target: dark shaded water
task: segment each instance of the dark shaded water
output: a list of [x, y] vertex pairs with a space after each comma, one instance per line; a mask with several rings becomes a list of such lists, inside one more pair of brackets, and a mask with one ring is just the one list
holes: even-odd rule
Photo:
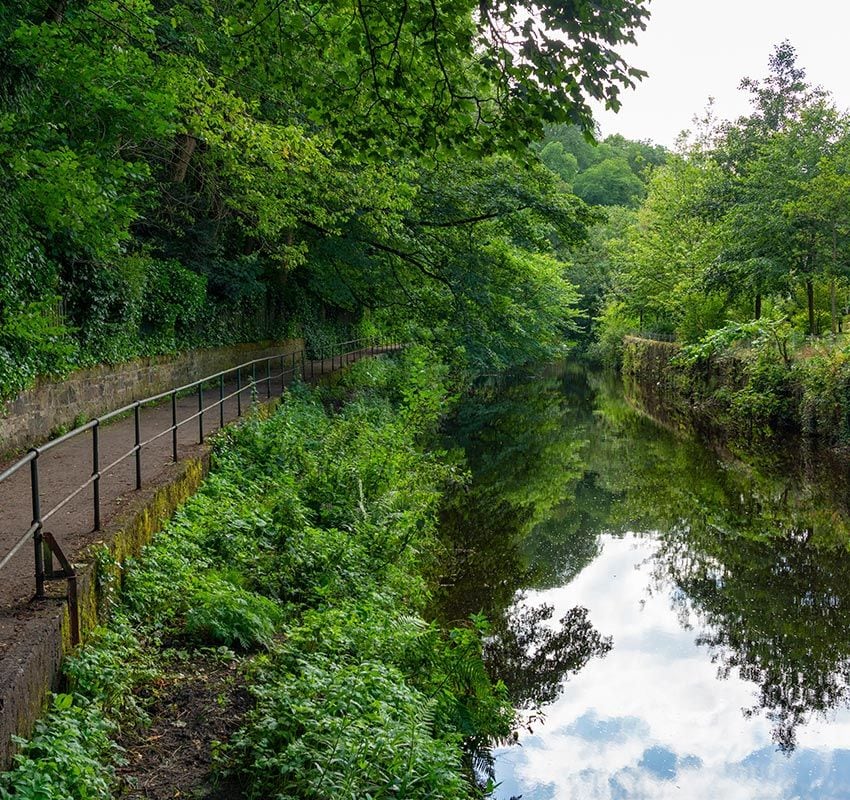
[[846, 468], [817, 462], [781, 445], [748, 464], [657, 424], [630, 405], [616, 381], [563, 368], [533, 378], [505, 379], [482, 387], [461, 406], [448, 443], [463, 449], [474, 478], [450, 500], [444, 512], [443, 529], [454, 559], [439, 602], [443, 617], [458, 620], [483, 610], [495, 624], [488, 655], [532, 724], [517, 746], [497, 750], [495, 767], [498, 800], [521, 795], [524, 800], [620, 798], [850, 798], [850, 518]]

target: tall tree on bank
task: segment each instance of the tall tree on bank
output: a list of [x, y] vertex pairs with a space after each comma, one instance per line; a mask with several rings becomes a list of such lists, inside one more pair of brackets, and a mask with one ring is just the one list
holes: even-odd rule
[[823, 100], [825, 93], [807, 83], [805, 70], [797, 65], [795, 48], [786, 40], [777, 46], [768, 61], [769, 74], [763, 81], [744, 77], [739, 87], [750, 94], [753, 110], [751, 114], [725, 125], [713, 155], [724, 171], [727, 182], [718, 186], [721, 201], [730, 210], [727, 219], [727, 246], [720, 260], [726, 264], [726, 271], [740, 285], [752, 291], [754, 317], [761, 318], [763, 294], [780, 289], [789, 282], [793, 268], [788, 231], [782, 210], [788, 200], [789, 182], [795, 180], [777, 149], [783, 148], [777, 142], [788, 137], [790, 129], [799, 122], [804, 109]]
[[769, 77], [760, 81], [745, 79], [741, 85], [753, 98], [752, 114], [700, 132], [694, 144], [684, 146], [678, 156], [652, 174], [647, 199], [637, 213], [636, 223], [623, 235], [620, 249], [620, 275], [613, 282], [603, 314], [608, 330], [622, 330], [645, 322], [690, 341], [702, 338], [709, 331], [730, 324], [729, 336], [738, 336], [740, 324], [761, 317], [765, 300], [774, 323], [784, 322], [815, 336], [824, 328], [817, 303], [828, 294], [832, 331], [840, 327], [838, 294], [847, 279], [848, 244], [847, 164], [850, 119], [836, 110], [823, 90], [809, 86], [791, 45], [784, 41], [771, 55]]

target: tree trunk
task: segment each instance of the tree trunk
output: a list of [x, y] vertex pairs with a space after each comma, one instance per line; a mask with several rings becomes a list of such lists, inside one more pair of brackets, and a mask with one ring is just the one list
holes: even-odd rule
[[171, 161], [171, 170], [170, 181], [177, 183], [183, 183], [185, 179], [190, 161], [197, 145], [197, 138], [188, 134], [179, 134], [176, 139]]
[[832, 244], [832, 274], [830, 290], [832, 334], [841, 333], [841, 322], [838, 317], [837, 308], [837, 297], [836, 280], [835, 276], [837, 272], [837, 230], [833, 227]]
[[837, 297], [836, 282], [834, 275], [831, 280], [830, 289], [831, 317], [831, 331], [834, 336], [838, 331]]
[[806, 286], [808, 306], [809, 330], [811, 336], [816, 336], [815, 321], [814, 303], [813, 280], [810, 279], [806, 281]]
[[755, 316], [755, 320], [759, 320], [761, 316], [762, 312], [762, 296], [760, 292], [757, 292], [755, 296], [755, 311], [754, 309]]
[[55, 0], [48, 5], [47, 17], [47, 21], [58, 24], [62, 22], [64, 15], [67, 0]]

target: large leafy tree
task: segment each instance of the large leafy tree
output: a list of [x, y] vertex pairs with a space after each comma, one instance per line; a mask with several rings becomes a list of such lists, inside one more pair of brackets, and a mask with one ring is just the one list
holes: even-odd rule
[[390, 142], [426, 148], [474, 143], [479, 148], [506, 142], [529, 142], [538, 137], [543, 123], [571, 121], [588, 130], [593, 125], [588, 97], [618, 108], [620, 91], [644, 74], [626, 64], [615, 48], [633, 41], [635, 32], [645, 26], [648, 15], [645, 0], [607, 0], [597, 3], [547, 3], [456, 0], [329, 1], [287, 3], [275, 0], [245, 3], [238, 0], [223, 7], [223, 32], [238, 44], [229, 51], [238, 65], [261, 62], [280, 98], [302, 109], [309, 121], [385, 153]]
[[[770, 56], [768, 76], [760, 80], [745, 78], [740, 85], [752, 98], [752, 111], [734, 121], [716, 125], [707, 117], [693, 144], [685, 140], [679, 156], [651, 173], [647, 198], [638, 212], [636, 223], [623, 239], [620, 275], [611, 283], [604, 325], [613, 332], [624, 320], [630, 325], [648, 323], [688, 339], [699, 338], [711, 329], [761, 316], [765, 299], [771, 316], [793, 319], [799, 330], [815, 336], [824, 329], [817, 307], [828, 290], [832, 331], [839, 329], [838, 296], [847, 273], [846, 190], [848, 118], [837, 111], [824, 90], [810, 85], [791, 45], [783, 41]], [[581, 178], [591, 173], [592, 166], [573, 183], [581, 195]]]
[[[545, 243], [545, 225], [557, 225], [577, 237], [585, 220], [583, 206], [565, 197], [557, 200], [534, 168], [524, 169], [525, 146], [549, 122], [571, 121], [590, 130], [589, 98], [617, 107], [619, 92], [640, 77], [617, 53], [647, 21], [645, 0], [566, 5], [430, 0], [423, 2], [228, 0], [215, 4], [167, 0], [17, 0], [0, 9], [2, 76], [0, 80], [0, 185], [53, 293], [64, 293], [83, 340], [118, 328], [124, 320], [173, 318], [150, 305], [158, 275], [176, 275], [206, 301], [260, 298], [276, 306], [338, 305], [354, 320], [365, 307], [380, 306], [407, 320], [413, 307], [430, 327], [476, 332], [476, 350], [518, 354], [521, 342], [552, 342], [564, 327], [551, 321], [565, 309], [562, 272]], [[516, 198], [499, 186], [493, 199], [478, 190], [487, 182], [470, 176], [469, 164], [497, 152], [514, 154], [504, 173], [518, 178]], [[482, 340], [498, 330], [504, 342], [490, 348]], [[461, 198], [465, 206], [455, 218], [451, 206]], [[538, 323], [536, 309], [551, 309]]]

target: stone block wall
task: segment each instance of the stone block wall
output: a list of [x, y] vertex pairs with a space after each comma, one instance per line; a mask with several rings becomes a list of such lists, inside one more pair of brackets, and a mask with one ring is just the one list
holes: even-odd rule
[[253, 360], [283, 353], [288, 355], [303, 349], [303, 339], [294, 339], [281, 342], [265, 342], [189, 351], [175, 355], [141, 358], [119, 365], [103, 365], [78, 371], [63, 380], [44, 380], [7, 403], [0, 417], [0, 455], [10, 455], [48, 440], [57, 429], [73, 427], [75, 419], [82, 417], [88, 420], [133, 402], [194, 381], [206, 376]]

